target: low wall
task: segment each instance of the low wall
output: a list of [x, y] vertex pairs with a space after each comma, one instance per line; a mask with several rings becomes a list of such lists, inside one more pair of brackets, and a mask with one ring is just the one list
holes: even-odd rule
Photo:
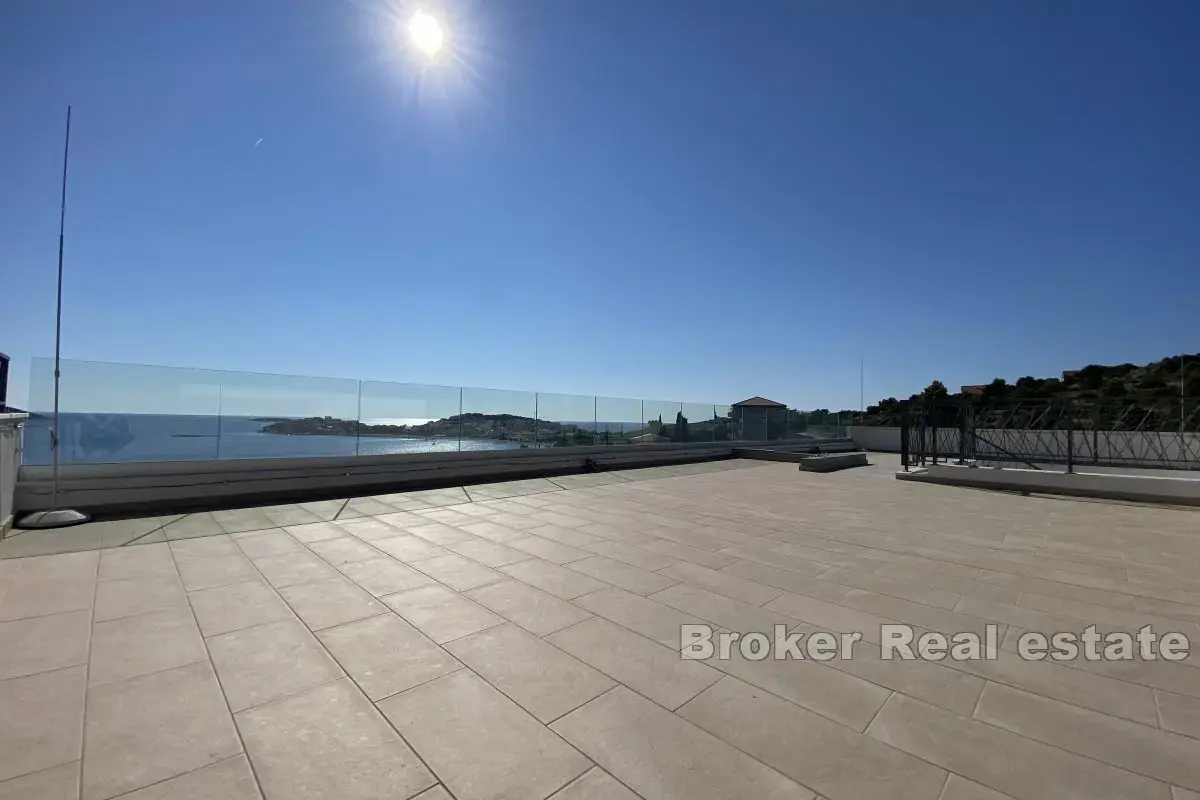
[[[663, 444], [343, 457], [289, 458], [62, 465], [60, 469], [60, 506], [96, 513], [203, 509], [256, 502], [311, 500], [584, 472], [588, 460], [603, 470], [676, 464], [735, 457], [731, 443]], [[51, 497], [51, 468], [43, 466], [21, 466], [14, 503], [21, 512], [48, 509]], [[848, 445], [845, 440], [814, 441], [804, 446]], [[737, 447], [778, 446], [779, 442], [744, 442]]]
[[[1018, 430], [978, 429], [973, 458], [984, 459], [1002, 453], [998, 448], [988, 447], [987, 440], [1037, 460], [1039, 456], [1049, 461], [1062, 461], [1066, 452], [1068, 435], [1073, 436], [1075, 462], [1082, 465], [1091, 462], [1116, 465], [1189, 469], [1200, 469], [1200, 434], [1104, 431], [1075, 431], [1070, 434], [1065, 430]], [[882, 452], [900, 452], [900, 427], [853, 426], [849, 429], [852, 440], [864, 450]], [[936, 449], [939, 457], [958, 457], [961, 436], [957, 429], [945, 428], [937, 430]]]
[[981, 468], [953, 465], [933, 465], [913, 471], [896, 473], [896, 478], [904, 480], [1016, 492], [1050, 494], [1139, 502], [1200, 506], [1200, 479], [1096, 473], [1068, 473], [1042, 470]]
[[12, 524], [14, 509], [14, 493], [18, 476], [18, 466], [20, 462], [21, 427], [28, 415], [21, 413], [0, 413], [0, 537], [4, 536]]

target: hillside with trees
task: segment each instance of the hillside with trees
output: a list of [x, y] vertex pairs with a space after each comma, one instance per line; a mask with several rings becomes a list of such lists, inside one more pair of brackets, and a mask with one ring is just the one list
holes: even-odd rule
[[869, 425], [899, 425], [906, 408], [914, 406], [960, 406], [966, 404], [1023, 425], [1029, 424], [1040, 412], [1044, 426], [1053, 427], [1067, 411], [1076, 419], [1082, 413], [1094, 424], [1136, 421], [1139, 426], [1146, 428], [1162, 427], [1178, 429], [1181, 419], [1187, 421], [1189, 430], [1200, 422], [1200, 353], [1172, 356], [1146, 365], [1122, 364], [1113, 366], [1093, 365], [1065, 372], [1057, 378], [1022, 377], [1011, 385], [1002, 377], [964, 393], [951, 393], [941, 381], [935, 379], [920, 393], [903, 400], [891, 396], [867, 408], [861, 423]]

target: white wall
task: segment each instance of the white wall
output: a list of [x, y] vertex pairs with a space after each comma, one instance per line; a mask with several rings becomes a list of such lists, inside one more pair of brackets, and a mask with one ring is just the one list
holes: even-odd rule
[[20, 461], [20, 446], [21, 442], [20, 427], [27, 414], [0, 414], [0, 536], [3, 536], [11, 525], [13, 510], [13, 498]]

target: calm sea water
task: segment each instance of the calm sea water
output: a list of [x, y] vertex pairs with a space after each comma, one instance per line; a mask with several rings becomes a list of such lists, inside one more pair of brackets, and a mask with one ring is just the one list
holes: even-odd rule
[[[440, 452], [518, 449], [519, 443], [497, 440], [465, 439], [461, 442], [456, 438], [326, 436], [322, 435], [280, 435], [260, 432], [265, 422], [246, 417], [193, 416], [136, 414], [61, 414], [60, 419], [60, 463], [88, 463], [286, 457], [376, 455], [412, 452]], [[25, 427], [23, 445], [23, 464], [51, 464], [50, 419], [44, 415], [31, 415]]]

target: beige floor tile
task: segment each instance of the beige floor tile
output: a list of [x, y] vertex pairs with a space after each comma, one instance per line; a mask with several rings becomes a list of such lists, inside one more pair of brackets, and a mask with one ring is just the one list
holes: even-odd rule
[[523, 538], [526, 534], [519, 530], [488, 520], [472, 522], [459, 526], [464, 531], [478, 537], [500, 543], [505, 543]]
[[342, 676], [342, 670], [299, 621], [288, 619], [209, 638], [207, 646], [231, 710], [237, 712], [332, 681]]
[[1048, 797], [1075, 800], [1127, 800], [1134, 797], [1146, 800], [1169, 800], [1170, 794], [1166, 784], [1082, 757], [984, 723], [963, 718], [898, 694], [890, 699], [868, 730], [869, 735], [910, 754], [1020, 800], [1037, 800]]
[[397, 536], [404, 535], [402, 530], [378, 518], [367, 517], [342, 521], [335, 523], [342, 531], [364, 541], [373, 542]]
[[742, 633], [761, 632], [771, 635], [775, 625], [780, 624], [789, 629], [799, 622], [784, 614], [732, 599], [727, 596], [684, 583], [680, 583], [651, 595], [647, 599], [674, 608], [683, 612], [711, 622], [726, 629]]
[[724, 800], [728, 798], [814, 798], [812, 792], [688, 722], [622, 687], [618, 687], [554, 723], [551, 727], [619, 780], [644, 797], [660, 800]]
[[96, 686], [207, 660], [204, 644], [190, 608], [166, 610], [94, 624], [89, 665], [89, 686]]
[[418, 537], [402, 533], [401, 535], [371, 542], [376, 548], [404, 562], [410, 562], [438, 557], [450, 554], [448, 550]]
[[681, 626], [687, 624], [702, 624], [706, 621], [696, 616], [614, 587], [608, 587], [576, 599], [575, 604], [591, 612], [658, 642], [678, 652], [681, 645]]
[[343, 680], [239, 713], [235, 716], [250, 758], [267, 800], [305, 800], [309, 798], [336, 798], [340, 800], [370, 800], [411, 797], [436, 783], [434, 778], [409, 747], [349, 680]]
[[261, 795], [245, 755], [238, 755], [123, 796], [119, 800], [261, 800]]
[[531, 554], [501, 544], [472, 536], [472, 540], [447, 545], [448, 549], [489, 567], [498, 567], [531, 559]]
[[322, 521], [323, 517], [297, 505], [287, 506], [267, 509], [263, 512], [276, 526], [291, 526], [307, 524]]
[[368, 560], [342, 564], [337, 568], [347, 577], [372, 594], [378, 597], [434, 583], [433, 579], [411, 567], [390, 557], [382, 556]]
[[961, 662], [944, 662], [949, 667], [973, 674], [985, 679], [1148, 725], [1156, 726], [1158, 719], [1154, 703], [1153, 690], [1146, 686], [1074, 669], [1069, 666], [1049, 661], [1030, 661], [1020, 658], [1018, 654], [1001, 649], [994, 660], [989, 659]]
[[831, 565], [780, 553], [770, 549], [760, 544], [733, 544], [720, 551], [752, 563], [757, 563], [777, 569], [781, 569], [801, 575], [814, 577], [829, 569]]
[[0, 782], [0, 800], [78, 800], [80, 766], [79, 762], [71, 762], [60, 766]]
[[506, 574], [565, 600], [569, 600], [606, 587], [603, 583], [580, 573], [561, 566], [537, 559], [530, 560], [501, 567], [500, 570]]
[[87, 663], [92, 612], [85, 610], [18, 620], [0, 623], [0, 681]]
[[349, 580], [342, 577], [294, 585], [279, 589], [280, 594], [310, 629], [315, 631], [389, 612], [386, 605]]
[[440, 644], [501, 624], [504, 620], [481, 606], [443, 586], [428, 586], [395, 594], [382, 598], [384, 602], [426, 635]]
[[88, 691], [82, 790], [83, 800], [110, 798], [236, 755], [242, 749], [227, 707], [210, 664], [204, 662], [92, 688]]
[[455, 796], [463, 800], [497, 800], [520, 797], [545, 797], [587, 770], [592, 764], [512, 701], [466, 669], [382, 701], [379, 707]]
[[615, 686], [612, 680], [564, 652], [522, 629], [511, 625], [501, 625], [447, 644], [445, 648], [543, 723], [548, 723]]
[[687, 562], [704, 567], [718, 570], [737, 561], [736, 557], [726, 554], [717, 553], [672, 540], [659, 538], [641, 545], [645, 549], [665, 555]]
[[189, 514], [164, 526], [162, 530], [167, 540], [177, 540], [190, 538], [224, 534], [224, 530], [216, 520], [207, 512]]
[[570, 546], [581, 548], [588, 545], [606, 541], [601, 537], [571, 528], [555, 525], [548, 525], [525, 518], [523, 522], [519, 523], [515, 520], [504, 521], [502, 524], [523, 529], [526, 533], [548, 539]]
[[218, 556], [239, 555], [240, 551], [230, 536], [212, 536], [177, 540], [168, 543], [172, 554], [177, 562], [194, 558], [205, 558]]
[[679, 709], [677, 714], [822, 795], [831, 798], [855, 798], [859, 800], [925, 800], [937, 798], [947, 777], [945, 771], [729, 676], [725, 678]]
[[275, 529], [270, 531], [259, 531], [237, 534], [232, 537], [237, 545], [247, 557], [254, 559], [294, 552], [304, 551], [304, 546], [294, 538], [281, 530]]
[[589, 552], [548, 539], [536, 536], [527, 537], [508, 541], [507, 546], [549, 562], [561, 565], [587, 558], [595, 557]]
[[522, 582], [514, 580], [507, 580], [465, 592], [467, 596], [492, 611], [538, 636], [542, 636], [575, 624], [591, 617], [591, 613]]
[[353, 537], [346, 535], [340, 538], [314, 542], [309, 545], [310, 549], [327, 562], [336, 567], [346, 564], [364, 561], [380, 557], [380, 552], [371, 546]]
[[99, 582], [96, 592], [94, 618], [98, 622], [173, 608], [188, 608], [188, 598], [179, 576], [175, 574], [165, 574], [139, 579]]
[[1200, 791], [1200, 741], [1081, 708], [990, 682], [985, 688], [975, 715], [977, 719], [1045, 743], [1172, 784]]
[[1155, 692], [1159, 712], [1164, 729], [1200, 739], [1200, 699], [1166, 692]]
[[1013, 800], [1009, 796], [993, 790], [955, 774], [950, 774], [943, 792], [939, 800]]
[[260, 576], [247, 558], [239, 554], [179, 560], [177, 567], [186, 591], [191, 592], [239, 583], [258, 580]]
[[370, 498], [354, 498], [349, 501], [338, 516], [338, 520], [343, 519], [372, 516], [394, 512], [396, 509], [393, 505]]
[[846, 633], [862, 633], [865, 641], [880, 643], [880, 626], [886, 624], [896, 624], [896, 620], [844, 607], [836, 601], [828, 601], [808, 596], [785, 592], [783, 595], [767, 604], [764, 608], [782, 613], [827, 631]]
[[370, 699], [376, 701], [463, 668], [462, 664], [404, 620], [394, 614], [388, 613], [318, 631], [318, 638]]
[[807, 660], [778, 660], [769, 657], [760, 661], [747, 660], [742, 655], [739, 648], [735, 646], [730, 649], [730, 659], [708, 659], [705, 664], [777, 695], [855, 730], [863, 731], [891, 694], [887, 688], [823, 663]]
[[680, 562], [659, 571], [662, 575], [756, 606], [763, 606], [783, 593], [777, 588], [764, 585], [724, 572], [685, 562]]
[[318, 501], [298, 503], [297, 506], [313, 514], [322, 520], [332, 520], [342, 508], [344, 504], [345, 500], [327, 500], [323, 501]]
[[635, 594], [648, 595], [674, 585], [676, 580], [617, 561], [600, 556], [592, 556], [585, 559], [568, 563], [568, 568]]
[[202, 634], [207, 637], [251, 627], [291, 617], [291, 613], [272, 588], [262, 581], [252, 581], [193, 592], [190, 596], [193, 609]]
[[698, 661], [682, 659], [677, 653], [640, 635], [602, 619], [592, 619], [546, 637], [549, 642], [667, 708], [675, 709], [721, 678], [719, 672]]
[[476, 538], [464, 530], [451, 526], [438, 523], [429, 523], [405, 528], [407, 533], [418, 537], [432, 544], [444, 547], [461, 542], [471, 541]]
[[454, 800], [451, 796], [440, 784], [427, 790], [416, 796], [413, 800]]
[[834, 567], [820, 575], [820, 579], [841, 585], [870, 591], [883, 595], [895, 597], [952, 611], [961, 599], [961, 594], [925, 585], [893, 580], [859, 570]]
[[142, 579], [164, 575], [173, 575], [175, 571], [173, 558], [168, 543], [129, 547], [101, 551], [98, 578], [100, 582], [117, 580]]
[[1172, 787], [1172, 796], [1173, 800], [1200, 800], [1200, 793], [1195, 792], [1179, 787]]
[[657, 571], [678, 563], [676, 559], [635, 546], [621, 542], [611, 541], [604, 541], [582, 546], [586, 550], [592, 553], [629, 564], [650, 571]]
[[603, 770], [595, 766], [583, 775], [552, 796], [549, 800], [641, 800], [638, 796]]
[[22, 560], [20, 572], [10, 580], [7, 590], [0, 599], [0, 622], [57, 614], [91, 608], [97, 579], [98, 552], [90, 552], [34, 557]]
[[849, 587], [822, 580], [816, 577], [749, 561], [740, 561], [720, 570], [765, 585], [785, 590], [790, 593], [796, 593], [835, 602], [848, 591]]
[[82, 666], [0, 681], [0, 782], [77, 760], [81, 757], [86, 671]]
[[319, 521], [305, 524], [284, 526], [283, 529], [299, 541], [305, 543], [310, 543], [346, 537], [347, 531], [340, 526], [330, 522]]
[[507, 579], [507, 576], [460, 555], [448, 553], [429, 559], [409, 562], [415, 568], [457, 591], [465, 591]]
[[321, 580], [337, 578], [338, 572], [321, 559], [307, 551], [297, 551], [275, 556], [259, 558], [253, 561], [254, 566], [271, 585], [278, 588]]
[[222, 531], [227, 534], [273, 530], [279, 525], [264, 513], [257, 513], [253, 510], [238, 510], [237, 513], [224, 517], [220, 516], [222, 512], [212, 512], [213, 515]]

